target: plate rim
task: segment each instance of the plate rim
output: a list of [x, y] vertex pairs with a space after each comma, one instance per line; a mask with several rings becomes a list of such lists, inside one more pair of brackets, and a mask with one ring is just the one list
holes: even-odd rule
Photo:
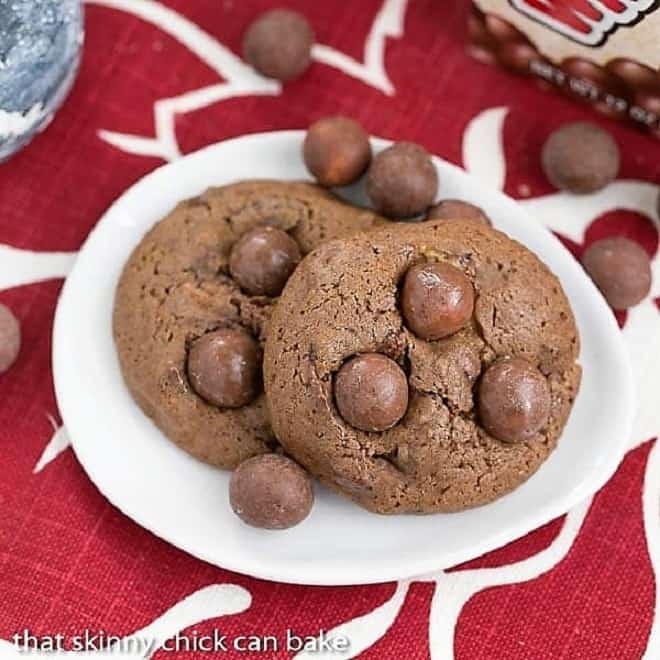
[[[619, 390], [624, 400], [626, 415], [622, 425], [626, 431], [620, 435], [616, 451], [609, 452], [601, 470], [592, 472], [587, 478], [543, 509], [543, 514], [532, 524], [513, 523], [502, 532], [491, 534], [485, 541], [444, 554], [444, 560], [435, 560], [429, 544], [421, 555], [403, 565], [388, 565], [385, 569], [376, 561], [368, 572], [361, 561], [359, 571], [341, 561], [336, 567], [325, 561], [320, 572], [313, 561], [299, 562], [292, 570], [289, 564], [276, 568], [270, 564], [262, 565], [246, 556], [237, 560], [235, 554], [219, 564], [217, 560], [177, 535], [154, 527], [131, 502], [125, 502], [98, 474], [93, 461], [88, 461], [84, 442], [76, 442], [74, 405], [62, 384], [63, 337], [67, 320], [65, 315], [75, 275], [80, 263], [79, 256], [95, 238], [107, 217], [112, 214], [146, 182], [161, 176], [163, 171], [185, 167], [187, 162], [229, 144], [241, 141], [274, 138], [302, 140], [305, 130], [293, 129], [248, 133], [208, 145], [175, 161], [162, 164], [137, 180], [119, 195], [103, 213], [85, 239], [60, 291], [52, 331], [52, 357], [53, 379], [58, 408], [77, 460], [94, 485], [107, 500], [125, 515], [150, 533], [192, 556], [223, 569], [265, 580], [312, 586], [340, 586], [377, 584], [414, 578], [449, 568], [479, 557], [516, 540], [566, 513], [597, 492], [614, 474], [626, 452], [633, 426], [635, 413], [635, 382], [626, 344], [614, 317], [597, 288], [586, 278], [608, 313], [610, 330], [616, 329], [619, 357], [623, 357], [623, 376], [619, 383]], [[579, 266], [577, 262], [552, 231], [538, 222], [538, 229], [544, 232]], [[433, 159], [473, 179], [464, 169], [434, 154]], [[393, 140], [370, 135], [370, 142], [378, 149], [391, 144]], [[489, 194], [504, 197], [518, 205], [518, 201], [499, 190], [489, 190]]]

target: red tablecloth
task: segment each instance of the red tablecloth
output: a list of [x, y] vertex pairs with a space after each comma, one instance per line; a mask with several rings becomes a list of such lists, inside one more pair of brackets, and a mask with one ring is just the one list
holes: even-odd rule
[[[0, 640], [26, 628], [36, 635], [80, 635], [87, 629], [126, 637], [166, 614], [166, 630], [205, 633], [272, 635], [284, 641], [287, 629], [307, 636], [344, 624], [354, 653], [366, 658], [457, 659], [636, 658], [660, 658], [660, 631], [653, 629], [656, 594], [653, 564], [660, 562], [660, 462], [648, 423], [611, 482], [590, 502], [500, 551], [425, 580], [368, 587], [312, 588], [264, 582], [211, 567], [162, 542], [119, 513], [99, 493], [78, 464], [61, 430], [52, 384], [50, 332], [61, 279], [30, 283], [30, 260], [64, 272], [68, 256], [31, 253], [75, 252], [106, 208], [126, 187], [164, 161], [157, 153], [173, 158], [177, 144], [182, 154], [241, 133], [305, 126], [321, 115], [342, 113], [356, 117], [374, 134], [420, 142], [431, 151], [461, 165], [464, 130], [483, 110], [508, 107], [502, 135], [507, 167], [505, 190], [515, 197], [535, 198], [553, 192], [540, 171], [539, 149], [550, 131], [564, 121], [580, 118], [596, 119], [614, 133], [623, 150], [622, 179], [660, 183], [660, 144], [625, 126], [601, 119], [567, 99], [542, 93], [531, 83], [470, 60], [464, 53], [468, 3], [432, 0], [286, 1], [309, 16], [321, 43], [333, 48], [329, 63], [315, 63], [305, 75], [275, 94], [227, 93], [226, 98], [185, 113], [163, 100], [224, 82], [207, 57], [210, 43], [220, 43], [238, 55], [243, 31], [250, 20], [273, 3], [266, 0], [168, 0], [169, 13], [150, 0], [94, 0], [87, 6], [85, 51], [81, 72], [71, 97], [46, 132], [0, 169], [0, 232], [1, 280], [26, 283], [0, 291], [0, 301], [11, 306], [23, 324], [24, 340], [19, 361], [0, 382]], [[614, 208], [592, 222], [585, 239], [621, 232], [639, 241], [655, 256], [658, 233], [649, 214]], [[196, 623], [195, 612], [212, 612], [221, 584], [239, 585], [251, 596], [251, 604], [240, 613]], [[368, 34], [387, 34], [383, 72], [376, 58], [360, 68]], [[160, 651], [155, 657], [249, 657], [232, 649], [214, 654]], [[648, 317], [649, 362], [660, 349], [657, 319]], [[281, 650], [248, 656], [290, 658], [294, 653]], [[657, 373], [645, 373], [643, 387], [659, 384]], [[0, 657], [11, 657], [11, 648], [0, 641]], [[397, 36], [398, 15], [403, 14], [403, 33]], [[173, 116], [173, 132], [167, 130], [167, 116]], [[569, 240], [576, 253], [583, 247]], [[369, 42], [378, 51], [378, 38]]]

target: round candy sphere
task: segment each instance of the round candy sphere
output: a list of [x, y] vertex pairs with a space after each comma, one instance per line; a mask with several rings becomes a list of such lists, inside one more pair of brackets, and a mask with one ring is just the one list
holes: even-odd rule
[[298, 244], [284, 231], [271, 227], [261, 227], [252, 230], [243, 235], [234, 246], [230, 255], [229, 268], [232, 276], [242, 289], [252, 295], [276, 296], [280, 294], [291, 274], [301, 259], [301, 254]]
[[371, 148], [367, 134], [361, 125], [353, 119], [338, 116], [320, 119], [310, 126], [307, 132], [303, 147], [303, 155], [306, 166], [322, 186], [331, 187], [348, 185], [360, 178], [368, 166], [371, 159]]
[[194, 391], [207, 402], [222, 408], [240, 408], [251, 402], [258, 393], [261, 383], [261, 350], [255, 339], [244, 330], [226, 328], [205, 334], [193, 342], [189, 352], [187, 368], [188, 377]]
[[412, 143], [400, 142], [389, 147], [374, 157], [367, 175], [367, 192], [376, 209], [387, 217], [404, 219], [415, 216], [425, 211], [433, 202], [438, 190], [438, 175], [428, 152], [420, 146]]
[[617, 144], [610, 134], [596, 125], [586, 122], [567, 123], [550, 135], [543, 148], [542, 155], [543, 168], [550, 182], [558, 188], [578, 194], [590, 193], [601, 189], [614, 180], [618, 174], [620, 163], [620, 152]]
[[409, 269], [405, 276], [401, 294], [401, 305], [404, 318], [409, 329], [420, 338], [428, 340], [437, 340], [455, 333], [468, 323], [474, 311], [474, 290], [471, 282], [460, 270], [449, 264], [439, 262], [417, 264]]
[[0, 0], [0, 163], [30, 141], [50, 120], [63, 101], [72, 86], [77, 71], [83, 37], [82, 12], [80, 0]]
[[523, 358], [499, 359], [487, 369], [481, 380], [478, 391], [480, 416], [484, 428], [494, 437], [507, 442], [524, 442], [530, 439], [543, 428], [549, 417], [551, 402], [550, 388], [546, 379], [540, 371]]
[[311, 482], [307, 472], [291, 459], [277, 454], [265, 454], [250, 458], [241, 464], [232, 474], [229, 491], [230, 503], [234, 512], [246, 523], [255, 527], [276, 530], [289, 528], [302, 522], [311, 510], [314, 498]]
[[648, 255], [638, 243], [621, 237], [597, 240], [589, 246], [582, 256], [582, 264], [611, 307], [617, 310], [623, 310], [638, 304], [649, 294], [652, 282], [651, 264]]
[[309, 23], [303, 15], [295, 11], [284, 9], [274, 9], [264, 13], [251, 24], [244, 36], [243, 45], [244, 58], [260, 73], [267, 77], [284, 81], [292, 79], [302, 74], [310, 64], [314, 33]]
[[396, 425], [407, 411], [409, 394], [406, 374], [396, 362], [384, 355], [377, 353], [366, 353], [352, 358], [342, 365], [336, 376], [334, 386], [335, 401], [340, 414], [347, 423], [360, 430], [375, 432], [383, 431]]

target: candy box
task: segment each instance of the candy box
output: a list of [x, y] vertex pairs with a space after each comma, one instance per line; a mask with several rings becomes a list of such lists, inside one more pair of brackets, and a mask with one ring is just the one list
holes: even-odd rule
[[608, 116], [629, 121], [653, 135], [660, 138], [660, 3], [656, 0], [474, 0], [469, 22], [470, 53], [482, 61], [500, 65], [515, 73], [532, 78], [543, 88], [554, 88], [580, 102], [591, 104], [598, 111]]

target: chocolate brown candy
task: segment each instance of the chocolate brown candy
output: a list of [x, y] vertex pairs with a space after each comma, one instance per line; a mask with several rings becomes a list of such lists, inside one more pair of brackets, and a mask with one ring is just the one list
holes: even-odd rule
[[0, 374], [6, 372], [12, 365], [15, 361], [19, 353], [21, 344], [21, 332], [19, 322], [9, 308], [4, 305], [0, 304]]
[[524, 442], [533, 438], [547, 423], [551, 405], [551, 395], [549, 385], [542, 373], [526, 360], [519, 358], [498, 360], [489, 367], [483, 375], [478, 388], [478, 408], [482, 424], [488, 433], [499, 440], [507, 442]]
[[579, 100], [590, 101], [602, 100], [607, 93], [617, 96], [625, 96], [626, 91], [619, 78], [613, 75], [599, 65], [589, 60], [577, 57], [564, 59], [560, 67], [566, 75], [566, 91], [572, 96]]
[[652, 276], [649, 256], [636, 242], [620, 237], [597, 240], [589, 246], [582, 256], [582, 264], [613, 309], [620, 310], [626, 309], [639, 303], [648, 295], [651, 287]]
[[487, 29], [485, 21], [485, 15], [473, 3], [471, 13], [468, 19], [468, 34], [469, 38], [468, 53], [473, 57], [480, 61], [488, 64], [492, 64], [496, 62], [495, 52], [498, 46], [498, 41]]
[[609, 133], [597, 126], [587, 122], [567, 123], [550, 135], [543, 148], [542, 157], [543, 169], [551, 183], [557, 187], [579, 194], [594, 192], [604, 187], [616, 178], [620, 163], [620, 153], [617, 144]]
[[601, 114], [607, 117], [615, 119], [622, 119], [627, 117], [629, 106], [628, 102], [625, 98], [607, 93], [604, 97], [604, 100], [599, 101], [594, 104], [594, 108]]
[[342, 418], [352, 426], [363, 431], [377, 432], [386, 430], [397, 424], [407, 410], [409, 393], [406, 375], [398, 364], [386, 356], [378, 353], [366, 353], [352, 358], [343, 364], [335, 377], [334, 390], [336, 404]]
[[187, 365], [188, 378], [194, 391], [207, 402], [221, 408], [240, 408], [250, 403], [260, 391], [261, 383], [261, 350], [255, 339], [244, 330], [225, 328], [208, 333], [195, 340], [190, 347]]
[[311, 60], [311, 49], [315, 38], [313, 30], [304, 16], [297, 12], [284, 9], [274, 9], [264, 13], [251, 24], [245, 34], [243, 42], [243, 52], [245, 60], [253, 66], [258, 72], [267, 77], [285, 81], [298, 77], [308, 68]]
[[472, 11], [468, 19], [468, 35], [471, 43], [488, 49], [493, 50], [497, 45], [497, 40], [486, 27], [485, 16], [473, 5]]
[[436, 197], [438, 188], [438, 177], [436, 169], [427, 151], [418, 145], [406, 142], [399, 142], [384, 150], [374, 157], [367, 176], [367, 192], [376, 209], [383, 214], [392, 218], [409, 218], [424, 212]]
[[658, 126], [658, 121], [660, 118], [660, 90], [656, 91], [650, 90], [641, 90], [635, 94], [634, 101], [634, 105], [635, 105], [641, 108], [650, 115], [649, 120], [649, 124]]
[[492, 224], [489, 218], [481, 208], [466, 201], [454, 199], [444, 199], [430, 207], [427, 213], [427, 220], [464, 220], [474, 221], [487, 226], [491, 226]]
[[368, 135], [359, 123], [352, 119], [344, 117], [327, 117], [319, 120], [310, 126], [305, 137], [303, 152], [304, 161], [308, 169], [322, 186], [331, 187], [347, 185], [359, 179], [367, 168], [371, 159], [371, 148]]
[[638, 62], [624, 58], [615, 58], [606, 64], [606, 70], [620, 78], [628, 87], [631, 91], [646, 90], [644, 89], [660, 91], [660, 75], [650, 68]]
[[536, 48], [532, 45], [528, 43], [507, 43], [502, 45], [498, 51], [498, 59], [501, 65], [513, 72], [523, 75], [531, 75], [531, 63], [543, 59]]
[[247, 524], [259, 528], [275, 530], [287, 529], [301, 523], [310, 513], [314, 500], [313, 490], [308, 473], [290, 458], [276, 454], [264, 454], [247, 459], [234, 471], [231, 477], [229, 491], [230, 505], [237, 516]]
[[428, 340], [437, 340], [453, 334], [465, 326], [472, 316], [474, 309], [474, 290], [471, 282], [461, 271], [449, 264], [441, 262], [416, 264], [410, 268], [406, 274], [401, 293], [401, 305], [404, 318], [409, 329], [420, 338]]
[[566, 94], [582, 102], [591, 103], [598, 112], [612, 118], [623, 118], [627, 113], [629, 96], [628, 89], [620, 78], [605, 68], [589, 60], [576, 57], [565, 59], [562, 65], [566, 77], [563, 89]]
[[230, 274], [243, 290], [252, 295], [275, 296], [280, 294], [288, 279], [301, 259], [300, 249], [296, 241], [285, 232], [276, 228], [267, 226], [253, 229], [242, 236], [233, 247], [229, 261]]

